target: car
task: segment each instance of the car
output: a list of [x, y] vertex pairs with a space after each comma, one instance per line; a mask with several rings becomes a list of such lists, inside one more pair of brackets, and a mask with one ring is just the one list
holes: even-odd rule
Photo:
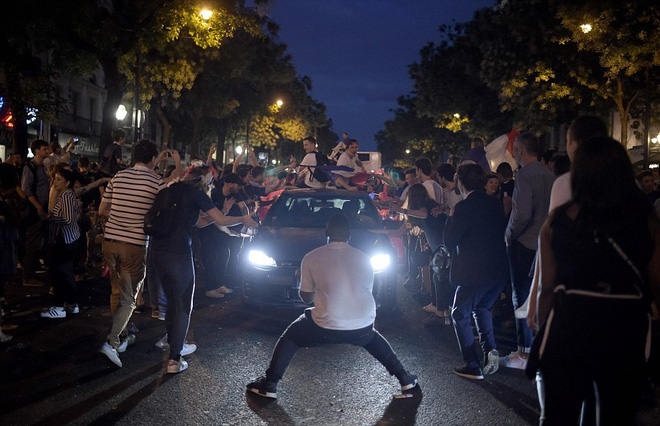
[[305, 254], [327, 243], [325, 228], [329, 218], [338, 213], [345, 213], [349, 219], [351, 234], [348, 244], [364, 252], [370, 257], [374, 271], [373, 295], [380, 313], [391, 312], [396, 308], [397, 264], [397, 253], [390, 240], [386, 226], [369, 194], [338, 189], [286, 189], [272, 206], [252, 240], [243, 249], [240, 256], [240, 274], [243, 302], [261, 307], [307, 307], [298, 296], [300, 283], [296, 275]]

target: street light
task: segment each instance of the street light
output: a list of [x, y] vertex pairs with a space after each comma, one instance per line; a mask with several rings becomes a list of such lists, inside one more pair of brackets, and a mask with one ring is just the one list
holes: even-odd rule
[[589, 23], [580, 25], [580, 27], [583, 33], [588, 33], [593, 30], [591, 24], [587, 24]]
[[280, 107], [282, 106], [284, 102], [280, 99], [279, 98], [276, 102], [276, 104], [279, 108]]
[[458, 119], [460, 118], [460, 114], [458, 113], [456, 113], [452, 115], [454, 116], [454, 117]]
[[406, 149], [405, 152], [406, 154], [410, 154], [411, 150], [410, 152], [410, 149]]
[[213, 11], [212, 11], [208, 9], [204, 9], [200, 11], [200, 15], [203, 21], [209, 21], [213, 15]]
[[120, 104], [116, 112], [116, 118], [118, 121], [122, 121], [126, 118], [127, 114], [128, 113], [126, 108], [124, 105]]

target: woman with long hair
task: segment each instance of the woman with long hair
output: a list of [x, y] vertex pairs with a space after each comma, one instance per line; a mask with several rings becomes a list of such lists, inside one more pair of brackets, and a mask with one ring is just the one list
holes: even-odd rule
[[541, 276], [537, 315], [541, 328], [534, 344], [528, 371], [530, 375], [537, 373], [542, 425], [561, 425], [578, 424], [583, 402], [587, 396], [596, 394], [596, 414], [600, 425], [626, 425], [634, 423], [637, 405], [645, 379], [645, 364], [649, 354], [650, 301], [655, 293], [656, 303], [660, 298], [660, 226], [650, 204], [635, 183], [633, 169], [625, 149], [612, 138], [598, 137], [584, 142], [579, 146], [571, 170], [572, 200], [556, 209], [548, 218], [540, 233], [540, 266]]
[[81, 234], [78, 222], [81, 212], [81, 206], [73, 190], [76, 178], [73, 172], [65, 168], [58, 168], [54, 175], [49, 199], [50, 225], [48, 242], [50, 247], [49, 266], [49, 273], [52, 286], [54, 290], [54, 306], [40, 315], [45, 318], [64, 318], [69, 313], [77, 314], [79, 310], [77, 302], [77, 292], [74, 271], [74, 259], [77, 251], [77, 247]]

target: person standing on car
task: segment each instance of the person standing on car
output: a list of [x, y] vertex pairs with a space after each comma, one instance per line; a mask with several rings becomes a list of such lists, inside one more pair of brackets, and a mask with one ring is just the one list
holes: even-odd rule
[[266, 375], [247, 385], [247, 391], [268, 398], [276, 398], [276, 388], [286, 369], [300, 347], [312, 347], [333, 344], [349, 344], [363, 347], [386, 368], [390, 375], [396, 376], [403, 392], [418, 387], [418, 377], [406, 371], [387, 341], [374, 327], [376, 305], [372, 294], [374, 274], [370, 259], [361, 251], [346, 244], [350, 236], [349, 220], [344, 214], [336, 214], [329, 219], [326, 229], [328, 244], [306, 254], [301, 263], [301, 284], [299, 294], [304, 303], [314, 303], [314, 307], [309, 308], [286, 329], [277, 342]]
[[306, 153], [306, 154], [298, 168], [300, 183], [302, 187], [311, 188], [325, 188], [327, 184], [327, 180], [323, 182], [319, 181], [318, 176], [320, 175], [315, 176], [316, 166], [324, 164], [319, 164], [319, 157], [324, 156], [317, 151], [317, 142], [315, 138], [311, 136], [309, 136], [303, 140], [303, 147]]

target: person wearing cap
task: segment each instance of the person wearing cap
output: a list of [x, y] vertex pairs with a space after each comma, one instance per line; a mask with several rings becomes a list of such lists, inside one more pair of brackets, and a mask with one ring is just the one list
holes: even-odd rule
[[337, 162], [337, 166], [344, 166], [355, 170], [351, 172], [338, 170], [333, 172], [335, 175], [335, 183], [337, 187], [340, 187], [348, 190], [357, 191], [358, 187], [351, 183], [351, 180], [357, 173], [359, 169], [365, 177], [368, 177], [366, 170], [357, 155], [359, 147], [358, 141], [354, 139], [350, 139], [345, 152], [341, 154]]
[[[211, 298], [222, 298], [233, 291], [226, 281], [226, 275], [227, 263], [230, 255], [231, 237], [225, 232], [215, 227], [210, 227], [198, 233], [202, 247], [202, 260], [204, 267], [204, 281], [206, 290], [205, 295]], [[211, 198], [215, 206], [226, 216], [243, 216], [236, 205], [237, 195], [240, 189], [246, 185], [245, 181], [236, 173], [229, 173], [217, 182], [211, 193]]]
[[307, 253], [301, 262], [299, 295], [304, 303], [314, 303], [314, 307], [308, 309], [288, 327], [278, 340], [265, 376], [247, 384], [247, 391], [266, 398], [276, 398], [276, 388], [286, 369], [300, 347], [312, 347], [333, 344], [349, 344], [363, 347], [386, 368], [390, 375], [396, 376], [403, 392], [418, 388], [417, 376], [407, 372], [386, 340], [374, 327], [376, 305], [372, 294], [374, 274], [370, 259], [365, 253], [349, 245], [350, 230], [348, 218], [342, 214], [336, 214], [328, 221], [325, 233], [329, 243]]

